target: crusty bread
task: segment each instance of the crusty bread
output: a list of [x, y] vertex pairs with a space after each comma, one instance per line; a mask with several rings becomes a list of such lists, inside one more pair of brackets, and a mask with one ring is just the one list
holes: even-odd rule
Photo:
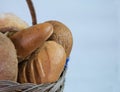
[[[53, 41], [48, 41], [46, 42], [45, 42], [43, 46], [37, 51], [39, 52], [35, 54], [30, 60], [26, 61], [27, 63], [26, 67], [26, 71], [24, 71], [25, 69], [21, 68], [25, 65], [24, 63], [20, 65], [22, 67], [19, 67], [19, 73], [18, 80], [21, 84], [22, 83], [26, 82], [26, 78], [27, 78], [27, 82], [39, 84], [42, 83], [50, 83], [54, 82], [58, 80], [64, 68], [66, 60], [66, 55], [65, 51], [63, 47], [57, 43]], [[25, 78], [21, 76], [24, 76], [25, 73], [26, 77]]]
[[0, 14], [0, 32], [4, 32], [13, 31], [17, 31], [22, 30], [28, 27], [28, 24], [23, 20], [14, 14], [12, 13], [2, 13], [4, 14]]
[[18, 68], [18, 62], [15, 48], [13, 44], [9, 38], [4, 35], [5, 34], [0, 33], [0, 80], [9, 80], [16, 81], [17, 80]]
[[10, 37], [14, 44], [17, 51], [17, 54], [19, 59], [23, 59], [28, 56], [33, 52], [39, 47], [52, 35], [53, 31], [53, 26], [49, 23], [40, 23], [42, 24], [37, 24], [28, 28], [25, 29], [21, 31], [16, 32], [15, 34]]
[[69, 57], [72, 49], [73, 42], [73, 38], [72, 34], [70, 30], [66, 25], [61, 22], [54, 20], [49, 20], [51, 21], [47, 21], [45, 22], [49, 23], [53, 25], [53, 33], [49, 39], [47, 40], [51, 40], [56, 42], [60, 44], [64, 47], [66, 54], [67, 57]]

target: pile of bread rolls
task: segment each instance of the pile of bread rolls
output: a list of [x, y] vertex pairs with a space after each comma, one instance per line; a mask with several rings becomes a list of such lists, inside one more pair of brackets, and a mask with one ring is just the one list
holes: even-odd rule
[[29, 26], [26, 22], [15, 15], [10, 13], [5, 13], [0, 15], [0, 80], [8, 80], [15, 81], [21, 83], [36, 83], [34, 84], [49, 83], [56, 82], [59, 78], [61, 74], [62, 73], [66, 63], [66, 60], [70, 55], [73, 43], [73, 40], [71, 32], [67, 26], [62, 23], [58, 21], [52, 21], [54, 20], [43, 22], [45, 23], [41, 23], [31, 26]]

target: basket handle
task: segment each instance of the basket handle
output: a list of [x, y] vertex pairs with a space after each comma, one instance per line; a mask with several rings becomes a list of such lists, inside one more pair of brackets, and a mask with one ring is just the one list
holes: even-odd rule
[[32, 25], [38, 24], [37, 23], [36, 14], [34, 6], [32, 0], [26, 0], [27, 4], [28, 5], [31, 16], [32, 20]]

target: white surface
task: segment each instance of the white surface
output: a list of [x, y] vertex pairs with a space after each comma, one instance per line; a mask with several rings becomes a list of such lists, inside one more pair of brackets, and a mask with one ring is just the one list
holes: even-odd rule
[[[120, 56], [120, 23], [120, 1], [118, 0], [33, 0], [35, 5], [38, 19], [38, 23], [43, 22], [47, 20], [58, 20], [62, 22], [68, 26], [71, 30], [73, 35], [74, 41], [74, 43], [72, 51], [70, 60], [69, 67], [66, 78], [66, 84], [64, 92], [120, 92]], [[12, 12], [14, 13], [26, 21], [30, 24], [31, 24], [31, 20], [29, 12], [25, 2], [25, 0], [1, 0], [0, 5], [0, 13], [7, 12]]]

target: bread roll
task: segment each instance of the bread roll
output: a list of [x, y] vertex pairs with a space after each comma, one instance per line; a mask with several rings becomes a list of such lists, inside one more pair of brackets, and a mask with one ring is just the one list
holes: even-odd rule
[[37, 24], [35, 25], [25, 29], [21, 31], [19, 31], [10, 37], [10, 38], [13, 42], [17, 51], [17, 54], [20, 62], [22, 60], [28, 56], [33, 52], [39, 47], [52, 35], [53, 31], [53, 26], [51, 24], [47, 23], [40, 23], [42, 24]]
[[18, 62], [15, 48], [13, 44], [9, 38], [4, 35], [5, 34], [0, 33], [0, 80], [7, 80], [16, 81], [17, 80], [18, 68]]
[[28, 27], [28, 24], [23, 20], [14, 14], [10, 13], [2, 13], [4, 14], [0, 14], [0, 32], [1, 32], [5, 33], [3, 32], [13, 31], [17, 31], [22, 30]]
[[[26, 67], [26, 71], [23, 71], [25, 70], [21, 68], [23, 67], [19, 67], [19, 74], [18, 81], [22, 83], [24, 83], [26, 80], [27, 77], [27, 82], [39, 84], [42, 83], [50, 83], [54, 82], [58, 80], [64, 68], [66, 60], [66, 55], [65, 51], [63, 47], [57, 43], [53, 41], [48, 41], [44, 43], [44, 44], [37, 52], [30, 60], [26, 61], [27, 63]], [[25, 72], [26, 76], [26, 78], [22, 77], [24, 73], [21, 72]], [[24, 64], [20, 65], [22, 66], [23, 65], [24, 67]]]
[[48, 23], [52, 24], [53, 26], [53, 33], [48, 40], [54, 41], [58, 43], [64, 47], [66, 54], [67, 57], [69, 57], [72, 49], [73, 43], [73, 37], [71, 31], [66, 25], [61, 22], [53, 20], [49, 21], [45, 21]]

